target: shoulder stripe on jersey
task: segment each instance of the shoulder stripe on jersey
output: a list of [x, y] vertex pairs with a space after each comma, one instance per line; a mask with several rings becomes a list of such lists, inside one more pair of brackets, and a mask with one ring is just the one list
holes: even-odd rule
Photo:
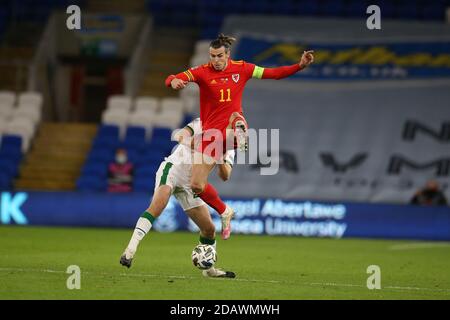
[[255, 66], [252, 76], [254, 78], [261, 79], [264, 71], [264, 68], [257, 66]]
[[194, 130], [191, 126], [187, 125], [184, 127], [189, 130], [191, 132], [191, 136], [195, 135], [194, 134]]
[[182, 72], [187, 76], [189, 81], [193, 81], [191, 77], [187, 71]]
[[193, 82], [194, 80], [195, 82], [195, 78], [190, 70], [187, 70], [187, 71], [191, 77]]

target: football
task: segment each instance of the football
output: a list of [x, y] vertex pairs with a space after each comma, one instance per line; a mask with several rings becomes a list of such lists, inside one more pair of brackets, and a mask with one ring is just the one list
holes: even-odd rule
[[198, 268], [202, 270], [205, 270], [211, 268], [215, 263], [217, 259], [217, 256], [216, 251], [213, 246], [205, 244], [200, 244], [195, 247], [192, 252], [192, 261], [194, 265]]

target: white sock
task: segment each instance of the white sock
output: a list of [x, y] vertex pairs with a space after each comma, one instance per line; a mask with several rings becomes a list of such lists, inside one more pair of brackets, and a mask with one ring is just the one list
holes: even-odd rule
[[132, 236], [127, 248], [133, 252], [133, 253], [136, 252], [138, 246], [140, 241], [141, 241], [150, 230], [152, 226], [152, 224], [147, 218], [143, 218], [141, 216], [138, 220]]
[[222, 213], [220, 213], [221, 217], [224, 213], [225, 214], [229, 212], [229, 209], [228, 204], [225, 209]]

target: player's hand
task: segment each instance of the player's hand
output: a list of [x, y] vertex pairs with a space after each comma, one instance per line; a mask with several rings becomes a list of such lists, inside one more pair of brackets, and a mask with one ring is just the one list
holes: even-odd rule
[[304, 51], [304, 52], [299, 63], [299, 65], [302, 69], [305, 68], [310, 65], [310, 64], [314, 62], [314, 57], [313, 55], [314, 51], [312, 50], [308, 51]]
[[174, 90], [179, 90], [185, 88], [188, 82], [177, 78], [175, 78], [171, 81], [171, 85]]

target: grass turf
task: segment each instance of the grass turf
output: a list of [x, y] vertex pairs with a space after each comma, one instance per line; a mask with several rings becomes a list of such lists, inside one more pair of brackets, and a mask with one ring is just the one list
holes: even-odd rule
[[[218, 279], [204, 278], [191, 262], [190, 255], [199, 235], [185, 232], [169, 233], [152, 232], [142, 241], [132, 266], [129, 270], [121, 266], [118, 262], [133, 230], [115, 229], [62, 228], [0, 226], [0, 299], [195, 299], [239, 300], [244, 299], [450, 299], [450, 243], [349, 239], [324, 239], [310, 238], [234, 235], [227, 241], [218, 240], [218, 267], [236, 272], [237, 279]], [[369, 276], [366, 272], [368, 265], [378, 265], [381, 269], [381, 290], [369, 290], [365, 284]], [[69, 276], [66, 272], [68, 265], [78, 265], [81, 270], [81, 290], [67, 290], [66, 283]]]

